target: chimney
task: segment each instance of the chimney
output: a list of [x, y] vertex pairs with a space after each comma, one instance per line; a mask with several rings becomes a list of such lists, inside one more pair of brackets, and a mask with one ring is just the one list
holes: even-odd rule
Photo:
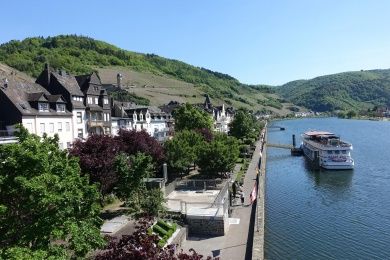
[[44, 68], [46, 79], [46, 83], [48, 87], [50, 84], [50, 71], [49, 64], [47, 63], [45, 63]]
[[122, 78], [123, 78], [121, 73], [118, 73], [117, 76], [117, 87], [120, 88], [121, 88], [121, 84]]

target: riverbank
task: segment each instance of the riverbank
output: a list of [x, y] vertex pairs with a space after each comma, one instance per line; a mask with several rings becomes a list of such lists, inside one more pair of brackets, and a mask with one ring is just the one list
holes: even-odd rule
[[267, 149], [267, 123], [264, 129], [263, 136], [261, 140], [262, 144], [262, 155], [260, 158], [261, 162], [258, 171], [258, 178], [257, 200], [255, 210], [254, 226], [252, 227], [253, 231], [252, 260], [264, 260], [264, 238], [265, 216], [265, 177], [266, 171]]
[[[260, 152], [263, 145], [260, 138], [260, 140], [256, 142], [256, 148], [244, 178], [243, 190], [245, 195], [243, 204], [236, 198], [232, 207], [232, 213], [229, 219], [230, 224], [228, 233], [224, 236], [212, 237], [199, 237], [189, 236], [181, 248], [187, 251], [192, 248], [197, 252], [205, 256], [219, 257], [224, 260], [251, 259], [253, 249], [253, 228], [254, 224], [257, 199], [254, 203], [251, 203], [250, 196], [256, 183], [258, 168], [258, 164], [260, 157]], [[264, 199], [263, 194], [260, 198]]]

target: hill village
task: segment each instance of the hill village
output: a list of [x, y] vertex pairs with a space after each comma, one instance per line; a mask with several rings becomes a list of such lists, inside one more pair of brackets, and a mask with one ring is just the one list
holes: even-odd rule
[[[3, 137], [8, 136], [12, 137], [17, 124], [22, 124], [28, 131], [42, 137], [44, 133], [50, 136], [58, 135], [60, 149], [69, 148], [76, 139], [84, 140], [92, 134], [102, 134], [117, 135], [119, 129], [134, 130], [139, 131], [144, 130], [151, 136], [161, 142], [165, 141], [174, 131], [172, 111], [182, 104], [174, 101], [160, 107], [138, 105], [131, 102], [123, 102], [112, 99], [108, 94], [107, 89], [121, 88], [122, 74], [117, 74], [117, 84], [107, 84], [103, 86], [99, 77], [95, 72], [87, 75], [73, 76], [62, 70], [55, 70], [46, 65], [44, 69], [34, 83], [22, 81], [11, 75], [4, 76], [0, 91], [1, 99], [5, 101], [0, 103], [0, 129]], [[234, 109], [230, 107], [212, 105], [210, 98], [206, 95], [204, 104], [196, 104], [196, 106], [210, 114], [214, 121], [214, 131], [228, 133], [228, 127], [234, 116]]]
[[[159, 107], [138, 105], [132, 102], [124, 102], [110, 98], [110, 91], [122, 88], [122, 75], [118, 73], [116, 83], [103, 85], [98, 73], [74, 76], [62, 70], [56, 70], [46, 65], [34, 82], [17, 77], [15, 72], [2, 75], [0, 90], [0, 125], [1, 129], [0, 152], [2, 178], [0, 184], [3, 193], [18, 200], [0, 205], [5, 213], [1, 221], [7, 222], [18, 219], [13, 228], [17, 233], [2, 232], [0, 240], [4, 241], [5, 249], [0, 254], [6, 258], [19, 254], [26, 258], [34, 259], [43, 252], [45, 258], [61, 252], [68, 257], [91, 257], [97, 259], [113, 259], [124, 250], [130, 258], [137, 254], [155, 256], [159, 259], [172, 259], [172, 254], [192, 256], [188, 259], [201, 259], [206, 256], [218, 257], [226, 253], [242, 260], [249, 248], [245, 244], [253, 228], [254, 218], [251, 214], [255, 211], [262, 153], [265, 135], [264, 125], [246, 110], [214, 105], [207, 94], [202, 104], [184, 104], [174, 101]], [[11, 247], [13, 238], [32, 233], [25, 224], [25, 219], [37, 225], [34, 229], [43, 233], [35, 241], [43, 241], [44, 245]], [[51, 224], [39, 225], [40, 219], [55, 213], [63, 217], [49, 217]], [[221, 253], [218, 248], [235, 248]], [[59, 202], [64, 198], [70, 201], [60, 206]], [[201, 241], [193, 240], [199, 236], [208, 238]], [[106, 240], [114, 239], [115, 243], [107, 245]], [[70, 232], [70, 225], [80, 228]], [[123, 244], [131, 245], [133, 250], [126, 249]], [[146, 239], [150, 243], [148, 247], [143, 244]], [[19, 177], [27, 181], [21, 185]], [[19, 205], [29, 205], [22, 210]]]

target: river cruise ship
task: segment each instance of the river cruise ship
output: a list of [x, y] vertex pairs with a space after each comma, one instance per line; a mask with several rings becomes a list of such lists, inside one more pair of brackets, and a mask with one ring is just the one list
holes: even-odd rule
[[333, 170], [338, 170], [353, 169], [354, 165], [354, 161], [351, 157], [351, 152], [353, 148], [352, 144], [341, 140], [340, 137], [332, 133], [323, 131], [309, 131], [302, 134], [302, 148], [304, 153], [306, 157], [323, 168]]

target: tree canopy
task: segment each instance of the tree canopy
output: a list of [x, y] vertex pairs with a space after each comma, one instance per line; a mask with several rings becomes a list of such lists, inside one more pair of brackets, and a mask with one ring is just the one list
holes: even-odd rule
[[[156, 234], [148, 235], [147, 229], [151, 226], [151, 220], [145, 219], [139, 221], [135, 231], [132, 235], [124, 236], [118, 240], [112, 240], [107, 248], [96, 256], [95, 260], [109, 260], [113, 259], [124, 260], [126, 259], [141, 260], [147, 259], [152, 260], [199, 260], [204, 259], [202, 255], [198, 254], [192, 249], [190, 250], [190, 254], [184, 253], [183, 251], [175, 252], [175, 247], [171, 246], [164, 248], [158, 247], [159, 238]], [[211, 256], [206, 258], [211, 260]]]
[[234, 117], [233, 121], [230, 124], [230, 130], [229, 134], [237, 138], [242, 139], [250, 136], [255, 126], [255, 120], [249, 112], [244, 110], [238, 110]]
[[70, 155], [74, 156], [78, 158], [82, 173], [88, 174], [91, 182], [99, 184], [100, 191], [103, 196], [112, 192], [112, 190], [117, 181], [117, 176], [114, 170], [114, 161], [117, 154], [121, 151], [121, 147], [115, 139], [107, 135], [91, 135], [86, 141], [76, 140], [69, 151]]
[[184, 130], [176, 133], [172, 140], [166, 141], [165, 146], [167, 160], [171, 169], [178, 173], [185, 172], [189, 172], [190, 165], [194, 163], [197, 158], [198, 151], [205, 141], [204, 140], [202, 135], [197, 132], [188, 130]]
[[203, 110], [199, 109], [188, 103], [187, 103], [177, 108], [174, 112], [175, 128], [176, 131], [187, 130], [193, 130], [205, 128], [208, 129], [212, 129], [213, 125], [213, 120], [211, 116]]
[[197, 161], [198, 166], [200, 167], [203, 174], [209, 174], [214, 175], [226, 172], [231, 172], [234, 168], [234, 167], [239, 155], [239, 145], [237, 139], [233, 137], [229, 136], [225, 134], [217, 134], [214, 138], [210, 143], [205, 143], [200, 149]]
[[80, 176], [80, 168], [76, 159], [68, 157], [66, 152], [59, 150], [56, 138], [41, 138], [29, 134], [22, 130], [23, 134], [19, 137], [19, 143], [0, 146], [0, 207], [0, 239], [1, 257], [6, 258], [17, 255], [30, 258], [47, 258], [51, 256], [57, 259], [66, 258], [73, 254], [77, 256], [83, 256], [91, 250], [103, 246], [104, 242], [99, 229], [101, 222], [98, 216], [100, 208], [97, 202], [99, 194], [95, 186], [89, 184], [88, 178]]

